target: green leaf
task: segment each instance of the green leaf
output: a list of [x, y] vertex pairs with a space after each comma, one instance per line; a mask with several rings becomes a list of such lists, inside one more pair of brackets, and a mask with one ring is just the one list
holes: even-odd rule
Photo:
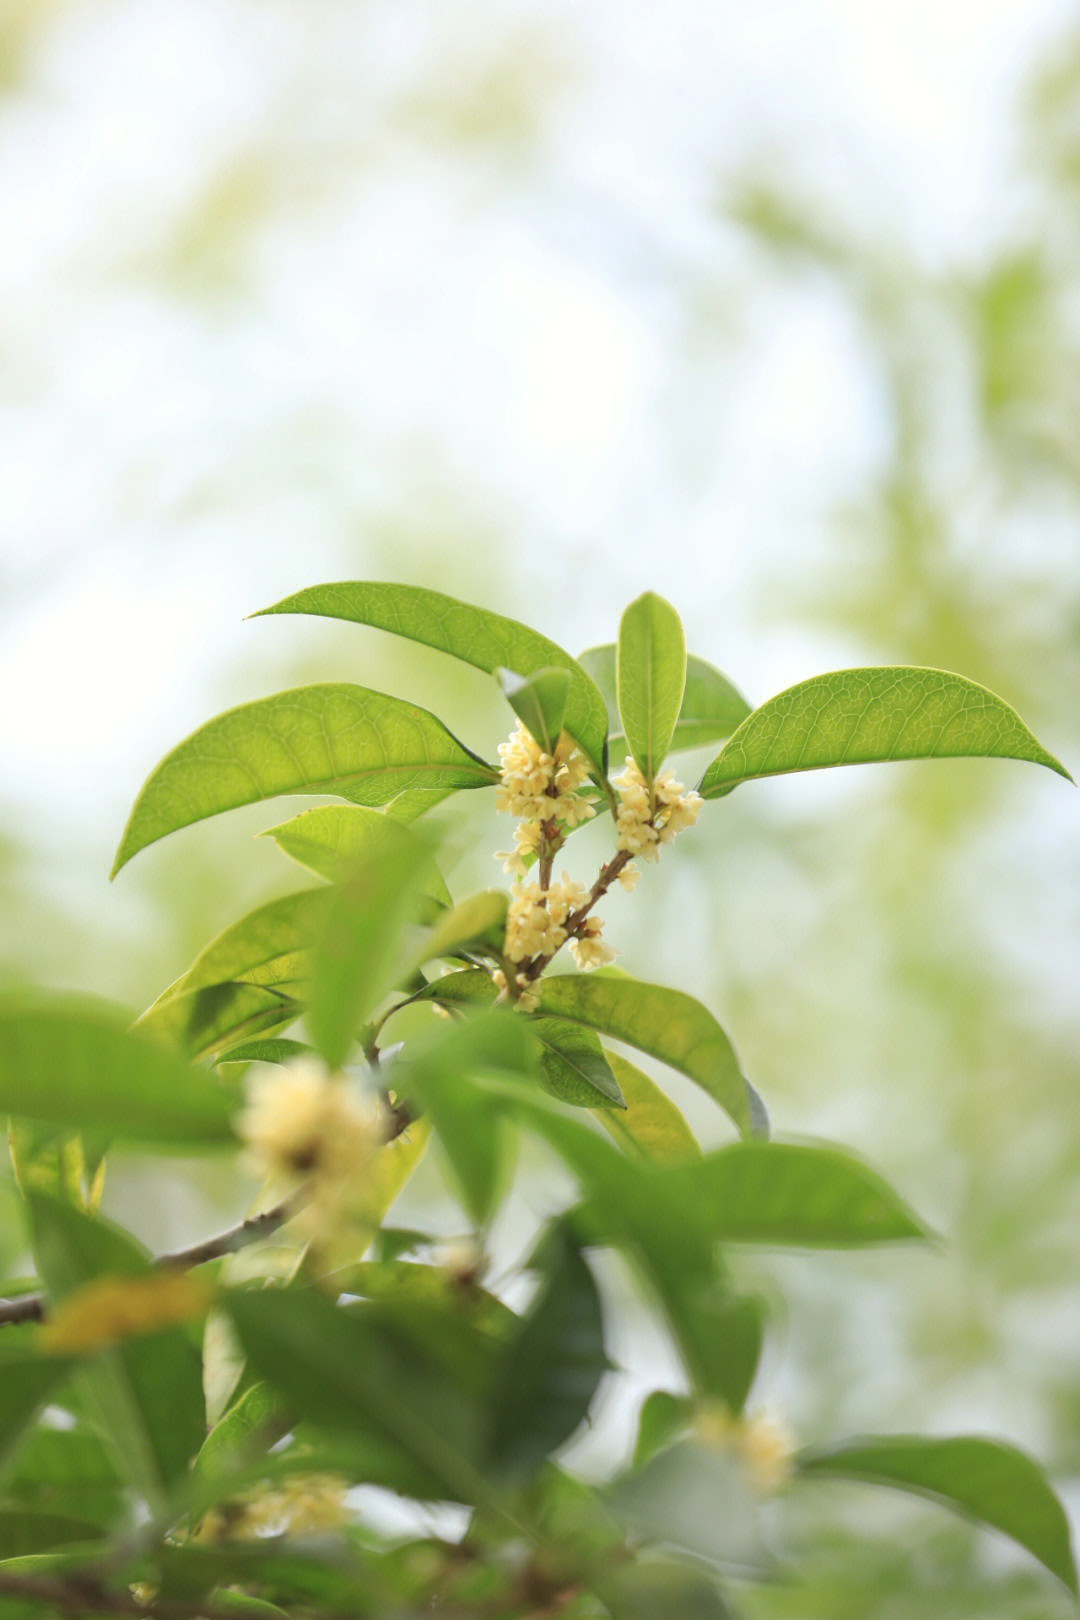
[[296, 1414], [332, 1435], [354, 1436], [382, 1450], [384, 1477], [397, 1479], [406, 1494], [474, 1502], [483, 1489], [474, 1464], [480, 1420], [480, 1396], [468, 1386], [470, 1356], [475, 1374], [483, 1362], [480, 1336], [446, 1312], [437, 1320], [428, 1308], [397, 1307], [382, 1301], [353, 1310], [337, 1307], [316, 1291], [291, 1288], [231, 1292], [223, 1297], [253, 1369], [275, 1387]]
[[413, 960], [414, 968], [437, 958], [453, 956], [470, 949], [487, 954], [502, 952], [505, 936], [505, 922], [509, 901], [504, 890], [485, 890], [470, 896], [453, 906], [438, 919]]
[[333, 899], [330, 889], [313, 888], [284, 896], [262, 905], [229, 926], [200, 952], [189, 969], [164, 992], [159, 1002], [211, 986], [239, 983], [257, 984], [272, 990], [306, 980], [311, 969], [306, 957], [328, 918]]
[[619, 715], [634, 759], [650, 787], [667, 754], [683, 700], [686, 676], [686, 648], [680, 616], [664, 599], [648, 591], [628, 606], [622, 617], [617, 648], [616, 677]]
[[1072, 781], [1064, 766], [1040, 745], [1013, 709], [990, 691], [965, 677], [933, 669], [888, 667], [837, 671], [803, 681], [765, 702], [745, 719], [704, 774], [699, 791], [705, 799], [723, 796], [743, 780], [839, 765], [936, 757], [1009, 757], [1041, 764]]
[[29, 1510], [53, 1512], [79, 1519], [99, 1527], [108, 1527], [120, 1519], [125, 1507], [124, 1485], [101, 1438], [88, 1427], [57, 1428], [41, 1423], [24, 1435], [3, 1473], [3, 1498]]
[[604, 1055], [622, 1092], [626, 1104], [624, 1112], [605, 1111], [598, 1116], [616, 1141], [630, 1146], [656, 1163], [679, 1163], [699, 1158], [701, 1150], [682, 1114], [659, 1087], [645, 1074], [621, 1055], [605, 1050]]
[[665, 1620], [735, 1620], [732, 1612], [724, 1602], [713, 1579], [694, 1565], [669, 1558], [638, 1558], [607, 1571], [596, 1583], [596, 1590], [612, 1620], [653, 1620], [660, 1615]]
[[548, 1231], [542, 1247], [543, 1281], [539, 1293], [504, 1345], [499, 1356], [488, 1412], [490, 1425], [484, 1451], [486, 1464], [503, 1478], [527, 1477], [554, 1451], [571, 1437], [586, 1418], [600, 1380], [611, 1366], [604, 1349], [601, 1305], [593, 1276], [578, 1247], [566, 1230], [558, 1226]]
[[548, 1091], [563, 1102], [579, 1107], [622, 1110], [627, 1105], [612, 1070], [610, 1056], [606, 1054], [594, 1032], [566, 1020], [536, 1017], [530, 1020], [530, 1029], [540, 1043], [540, 1068], [542, 1081]]
[[[166, 1328], [97, 1353], [85, 1363], [78, 1376], [115, 1451], [118, 1467], [159, 1508], [169, 1485], [186, 1474], [189, 1463], [203, 1442], [206, 1422], [201, 1360], [181, 1328]], [[102, 1274], [139, 1277], [152, 1274], [148, 1258], [125, 1232], [41, 1192], [30, 1192], [27, 1200], [35, 1262], [53, 1305]]]
[[462, 745], [432, 713], [392, 697], [353, 685], [314, 685], [288, 691], [232, 709], [209, 721], [171, 751], [151, 773], [135, 802], [113, 866], [111, 877], [138, 851], [175, 830], [239, 806], [283, 795], [305, 792], [338, 795], [364, 805], [386, 804], [407, 789], [456, 789], [481, 787], [498, 780], [498, 772]]
[[94, 1522], [32, 1508], [0, 1506], [0, 1547], [4, 1558], [34, 1555], [56, 1548], [99, 1540], [103, 1533], [101, 1527]]
[[873, 1171], [845, 1152], [829, 1146], [756, 1142], [739, 1142], [703, 1156], [698, 1162], [664, 1169], [657, 1173], [660, 1192], [686, 1210], [698, 1210], [715, 1240], [822, 1247], [852, 1247], [883, 1242], [926, 1238], [928, 1234], [899, 1196]]
[[414, 1092], [430, 1116], [453, 1171], [469, 1215], [480, 1225], [487, 1223], [501, 1193], [505, 1159], [505, 1146], [498, 1116], [486, 1108], [469, 1082], [481, 1073], [533, 1074], [535, 1053], [528, 1022], [506, 1008], [493, 1008], [464, 1022], [442, 1028], [410, 1042], [393, 1066], [395, 1090], [400, 1084], [411, 1096]]
[[683, 992], [634, 980], [594, 975], [548, 975], [540, 980], [540, 1011], [582, 1023], [664, 1061], [699, 1084], [727, 1113], [742, 1131], [750, 1130], [752, 1122], [746, 1086], [728, 1037], [703, 1005]]
[[314, 1044], [331, 1068], [338, 1068], [346, 1059], [363, 1019], [372, 1013], [406, 967], [405, 930], [417, 918], [421, 875], [411, 848], [399, 848], [395, 852], [371, 856], [333, 894], [330, 913], [314, 954], [310, 998], [305, 1019]]
[[151, 1036], [158, 1045], [178, 1050], [194, 1060], [225, 1051], [248, 1037], [284, 1029], [296, 1021], [304, 1010], [301, 1003], [277, 989], [245, 983], [224, 983], [181, 993], [166, 992], [139, 1017], [134, 1027], [136, 1033]]
[[810, 1476], [840, 1476], [889, 1485], [934, 1498], [965, 1515], [1003, 1532], [1035, 1557], [1076, 1596], [1078, 1588], [1068, 1522], [1060, 1502], [1040, 1468], [1021, 1451], [1000, 1442], [967, 1436], [940, 1439], [906, 1436], [882, 1436], [801, 1452], [795, 1460], [799, 1474]]
[[36, 1323], [4, 1326], [0, 1340], [0, 1464], [4, 1464], [13, 1447], [34, 1420], [38, 1411], [58, 1384], [65, 1378], [73, 1364], [70, 1359], [45, 1355], [37, 1346]]
[[546, 667], [566, 669], [571, 677], [563, 724], [602, 776], [605, 765], [606, 708], [598, 688], [577, 662], [553, 642], [520, 623], [423, 587], [377, 582], [342, 582], [307, 588], [260, 612], [317, 614], [366, 624], [435, 648], [491, 674], [500, 666], [527, 677]]
[[70, 1129], [177, 1151], [233, 1143], [230, 1120], [238, 1105], [237, 1093], [219, 1079], [192, 1067], [126, 1026], [127, 1019], [110, 1006], [88, 1000], [12, 993], [0, 997], [0, 1113], [55, 1122]]
[[637, 1437], [631, 1467], [637, 1468], [677, 1438], [686, 1428], [694, 1415], [695, 1403], [691, 1396], [655, 1389], [645, 1400], [640, 1410]]
[[[688, 654], [682, 704], [669, 749], [673, 753], [725, 741], [751, 712], [751, 707], [726, 677], [708, 662]], [[592, 647], [580, 655], [579, 662], [596, 682], [604, 697], [610, 718], [609, 750], [613, 759], [619, 758], [626, 746], [626, 738], [619, 725], [616, 668], [617, 648], [611, 643]]]
[[545, 754], [553, 755], [562, 730], [570, 684], [570, 675], [566, 669], [542, 668], [526, 679], [511, 670], [499, 667], [494, 672], [501, 689], [511, 707]]
[[294, 1059], [311, 1053], [313, 1049], [308, 1044], [289, 1038], [269, 1038], [248, 1041], [229, 1048], [228, 1053], [218, 1059], [219, 1068], [222, 1063], [240, 1063], [261, 1062], [285, 1065], [291, 1063]]
[[333, 883], [347, 880], [358, 865], [377, 853], [387, 855], [401, 848], [411, 848], [415, 861], [424, 868], [422, 890], [441, 903], [450, 904], [450, 894], [428, 846], [393, 815], [393, 805], [381, 811], [366, 806], [327, 804], [308, 809], [259, 836], [271, 837], [289, 857]]

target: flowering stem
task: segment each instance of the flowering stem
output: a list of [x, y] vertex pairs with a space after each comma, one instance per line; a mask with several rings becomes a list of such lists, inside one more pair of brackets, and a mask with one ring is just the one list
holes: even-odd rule
[[[566, 919], [565, 928], [568, 940], [573, 937], [597, 902], [604, 896], [611, 884], [633, 858], [632, 852], [620, 849], [600, 870], [584, 903], [576, 910], [569, 913]], [[538, 955], [516, 968], [529, 980], [533, 981], [541, 976], [556, 955], [561, 945], [554, 951]]]

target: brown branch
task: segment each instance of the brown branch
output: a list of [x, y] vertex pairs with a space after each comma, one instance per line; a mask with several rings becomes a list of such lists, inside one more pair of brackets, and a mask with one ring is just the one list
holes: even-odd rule
[[[604, 895], [619, 874], [634, 857], [628, 850], [620, 850], [601, 869], [583, 905], [568, 914], [565, 925], [567, 940], [572, 939], [592, 909]], [[542, 975], [557, 954], [557, 950], [538, 955], [519, 965], [518, 970], [530, 981], [534, 981]]]

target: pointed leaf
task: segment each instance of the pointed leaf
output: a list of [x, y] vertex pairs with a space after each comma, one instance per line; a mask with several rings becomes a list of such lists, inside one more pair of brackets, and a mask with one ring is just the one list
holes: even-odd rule
[[[206, 1435], [201, 1360], [181, 1328], [169, 1327], [96, 1354], [81, 1370], [80, 1378], [116, 1454], [118, 1464], [151, 1502], [159, 1506], [169, 1484], [183, 1475]], [[104, 1273], [122, 1277], [144, 1277], [150, 1274], [149, 1258], [124, 1232], [40, 1192], [31, 1192], [27, 1199], [35, 1263], [54, 1305]]]
[[1042, 747], [1008, 703], [976, 683], [956, 674], [925, 668], [887, 667], [836, 671], [801, 682], [765, 702], [744, 721], [706, 771], [698, 790], [706, 799], [723, 796], [742, 781], [772, 775], [848, 764], [939, 757], [1007, 757], [1039, 763], [1072, 780], [1064, 766]]
[[682, 1434], [692, 1421], [696, 1404], [692, 1396], [656, 1389], [646, 1398], [639, 1413], [638, 1430], [631, 1467], [635, 1469]]
[[500, 667], [495, 670], [496, 678], [509, 704], [544, 753], [553, 755], [561, 733], [570, 686], [570, 675], [566, 669], [542, 668], [529, 677], [519, 676], [511, 670]]
[[540, 1011], [584, 1024], [658, 1058], [693, 1079], [719, 1103], [743, 1132], [750, 1129], [751, 1119], [746, 1086], [727, 1036], [705, 1007], [685, 993], [638, 980], [592, 975], [545, 976], [541, 981]]
[[657, 1174], [661, 1192], [687, 1211], [698, 1209], [716, 1241], [789, 1244], [800, 1246], [846, 1247], [922, 1238], [929, 1235], [900, 1197], [875, 1173], [851, 1155], [829, 1146], [761, 1142], [756, 1140], [736, 1143], [703, 1156], [698, 1162], [664, 1169]]
[[552, 1095], [573, 1106], [608, 1110], [625, 1108], [625, 1101], [613, 1073], [610, 1060], [593, 1031], [565, 1020], [537, 1017], [530, 1020], [530, 1029], [540, 1044], [540, 1066], [542, 1082]]
[[404, 936], [407, 926], [417, 919], [421, 877], [412, 848], [400, 848], [392, 853], [371, 856], [332, 895], [331, 909], [314, 953], [310, 998], [305, 1019], [313, 1042], [331, 1068], [338, 1068], [346, 1059], [363, 1019], [371, 1014], [406, 968], [407, 954]]
[[686, 651], [682, 623], [675, 609], [657, 594], [648, 591], [631, 603], [622, 616], [617, 651], [616, 678], [619, 713], [631, 752], [646, 781], [651, 785], [669, 749], [683, 699], [686, 675]]
[[424, 867], [423, 890], [441, 903], [449, 904], [450, 896], [444, 880], [431, 855], [429, 844], [409, 832], [408, 827], [393, 814], [393, 805], [379, 811], [366, 806], [327, 804], [307, 810], [260, 835], [272, 838], [288, 856], [330, 882], [341, 882], [351, 876], [356, 866], [376, 852], [388, 854], [404, 846], [413, 850], [416, 862]]
[[554, 1451], [570, 1438], [587, 1416], [601, 1378], [611, 1365], [604, 1350], [602, 1313], [596, 1284], [576, 1242], [558, 1226], [546, 1234], [543, 1285], [523, 1319], [517, 1325], [500, 1352], [489, 1408], [485, 1463], [505, 1478], [528, 1476]]
[[306, 792], [339, 795], [365, 805], [383, 805], [408, 788], [453, 789], [481, 787], [498, 780], [498, 772], [461, 744], [434, 715], [421, 708], [356, 685], [314, 685], [288, 691], [229, 710], [198, 729], [160, 762], [144, 785], [134, 805], [117, 854], [112, 876], [137, 852], [170, 832], [232, 808], [286, 794]]
[[301, 1003], [275, 988], [245, 983], [224, 983], [174, 994], [172, 986], [136, 1020], [135, 1033], [151, 1037], [157, 1045], [177, 1050], [193, 1060], [223, 1052], [246, 1038], [287, 1028], [298, 1019], [304, 1009]]
[[232, 1143], [231, 1118], [238, 1105], [235, 1090], [204, 1071], [196, 1069], [126, 1027], [127, 1019], [109, 1006], [86, 999], [33, 997], [14, 993], [0, 997], [0, 1113], [55, 1122], [68, 1128], [178, 1151]]
[[607, 711], [598, 688], [577, 662], [553, 642], [520, 623], [423, 587], [377, 582], [344, 582], [313, 587], [294, 594], [260, 612], [317, 614], [366, 624], [436, 648], [491, 674], [501, 665], [526, 677], [549, 666], [568, 670], [571, 682], [564, 720], [565, 729], [573, 736], [598, 773], [603, 774]]
[[217, 1060], [219, 1068], [223, 1063], [242, 1063], [259, 1062], [285, 1065], [290, 1063], [296, 1058], [311, 1053], [312, 1049], [308, 1044], [293, 1039], [278, 1037], [243, 1042], [237, 1046], [229, 1048], [228, 1052]]
[[659, 1087], [637, 1067], [617, 1053], [605, 1050], [604, 1054], [623, 1095], [626, 1106], [624, 1112], [605, 1111], [598, 1116], [616, 1141], [632, 1147], [658, 1163], [680, 1163], [699, 1158], [702, 1151], [682, 1114]]
[[1078, 1587], [1068, 1522], [1060, 1502], [1040, 1468], [1021, 1451], [1000, 1442], [967, 1436], [939, 1439], [908, 1436], [882, 1436], [800, 1453], [795, 1462], [800, 1474], [810, 1476], [840, 1476], [890, 1485], [934, 1498], [965, 1515], [1003, 1532], [1035, 1557], [1076, 1596]]
[[[686, 679], [681, 708], [668, 751], [674, 753], [722, 741], [729, 737], [751, 712], [751, 706], [721, 672], [705, 661], [689, 653], [687, 657]], [[618, 718], [616, 664], [617, 650], [614, 643], [592, 647], [579, 655], [579, 662], [600, 688], [609, 713], [609, 752], [613, 761], [620, 760], [626, 748], [626, 738]]]
[[306, 957], [328, 917], [332, 901], [330, 889], [314, 888], [283, 896], [261, 906], [229, 926], [200, 952], [189, 969], [164, 992], [160, 1001], [212, 986], [234, 983], [256, 984], [270, 988], [308, 978], [309, 966]]

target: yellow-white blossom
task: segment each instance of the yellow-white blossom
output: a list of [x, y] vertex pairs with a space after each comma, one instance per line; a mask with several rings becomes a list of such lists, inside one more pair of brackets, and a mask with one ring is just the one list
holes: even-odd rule
[[[539, 1005], [539, 997], [526, 973], [519, 973], [514, 976], [517, 989], [517, 1005], [523, 1011], [536, 1011]], [[492, 979], [499, 991], [496, 1002], [503, 1003], [510, 1001], [510, 992], [505, 973], [500, 967], [492, 972]]]
[[617, 819], [617, 848], [645, 860], [658, 860], [660, 845], [668, 843], [678, 832], [695, 823], [702, 800], [695, 791], [687, 791], [670, 770], [661, 772], [655, 780], [651, 802], [647, 781], [632, 758], [627, 758], [624, 773], [612, 780], [620, 798]]
[[584, 970], [600, 966], [613, 961], [617, 952], [601, 940], [602, 920], [592, 914], [580, 925], [581, 933], [571, 941], [570, 950], [578, 967]]
[[595, 815], [595, 807], [586, 799], [579, 796], [578, 791], [588, 779], [589, 764], [566, 732], [562, 733], [553, 754], [546, 754], [520, 720], [509, 740], [498, 748], [501, 778], [495, 792], [495, 808], [536, 823], [557, 819], [570, 829]]
[[763, 1495], [772, 1493], [781, 1488], [792, 1476], [795, 1439], [791, 1429], [775, 1409], [767, 1407], [750, 1416], [735, 1417], [721, 1402], [703, 1402], [696, 1413], [696, 1429], [699, 1442], [710, 1447], [732, 1451], [742, 1462], [754, 1490]]
[[504, 953], [511, 962], [521, 962], [539, 954], [553, 954], [566, 940], [567, 932], [552, 916], [545, 905], [546, 893], [538, 882], [518, 886], [511, 895], [507, 913]]
[[258, 1487], [226, 1502], [203, 1516], [190, 1539], [201, 1543], [218, 1543], [232, 1539], [251, 1540], [273, 1535], [310, 1533], [339, 1527], [347, 1521], [346, 1493], [349, 1488], [347, 1481], [333, 1474], [311, 1473], [292, 1476], [274, 1487]]

